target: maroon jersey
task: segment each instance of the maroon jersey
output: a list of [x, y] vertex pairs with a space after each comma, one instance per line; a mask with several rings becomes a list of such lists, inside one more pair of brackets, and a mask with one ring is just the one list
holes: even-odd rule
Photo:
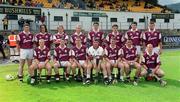
[[155, 30], [152, 32], [149, 30], [150, 31], [146, 31], [143, 36], [143, 40], [144, 40], [146, 47], [148, 44], [152, 44], [154, 48], [155, 47], [158, 47], [158, 45], [161, 41], [161, 33], [159, 31]]
[[54, 58], [59, 61], [69, 61], [69, 59], [71, 55], [71, 50], [70, 49], [66, 47], [62, 48], [59, 46], [60, 47], [56, 47], [54, 50]]
[[78, 36], [81, 40], [82, 45], [86, 45], [86, 38], [85, 34], [82, 34], [82, 31], [79, 35], [76, 33], [74, 33], [71, 37], [71, 42], [74, 47], [75, 45], [75, 41]]
[[109, 33], [106, 38], [108, 45], [110, 44], [111, 40], [112, 37], [116, 39], [116, 45], [121, 48], [122, 47], [123, 47], [124, 42], [124, 38], [122, 34], [118, 32], [117, 33], [116, 35], [113, 31], [112, 33]]
[[119, 57], [120, 53], [120, 49], [117, 45], [115, 48], [113, 48], [110, 46], [106, 48], [105, 49], [105, 54], [108, 58], [110, 60], [117, 60]]
[[39, 41], [40, 39], [44, 39], [45, 43], [45, 46], [50, 49], [51, 47], [52, 42], [52, 38], [51, 34], [47, 33], [43, 34], [41, 33], [39, 33], [35, 35], [35, 37], [36, 45], [39, 46]]
[[[53, 36], [53, 40], [57, 40], [64, 39], [68, 41], [68, 39], [69, 39], [67, 34], [65, 33], [59, 34], [61, 33], [58, 33]], [[61, 44], [55, 44], [55, 47], [57, 47]]]
[[126, 32], [125, 37], [127, 39], [132, 39], [133, 45], [136, 46], [141, 46], [142, 42], [142, 32], [138, 30], [134, 31], [130, 30]]
[[45, 62], [48, 58], [50, 61], [50, 52], [49, 48], [45, 47], [42, 49], [39, 48], [41, 47], [36, 47], [34, 50], [34, 59], [36, 59], [40, 62]]
[[22, 32], [20, 32], [17, 36], [17, 40], [19, 43], [20, 48], [25, 49], [32, 49], [33, 48], [34, 36], [33, 34], [29, 32], [27, 35], [24, 31]]
[[93, 30], [89, 32], [88, 37], [88, 38], [90, 42], [90, 46], [92, 46], [93, 42], [94, 37], [95, 38], [99, 40], [100, 44], [101, 47], [104, 37], [104, 32], [100, 31], [95, 32], [95, 30], [94, 32]]
[[142, 58], [142, 60], [141, 64], [146, 65], [148, 69], [149, 68], [153, 68], [152, 69], [156, 68], [156, 66], [161, 64], [159, 57], [159, 55], [155, 53], [154, 52], [151, 56], [148, 52], [145, 52]]
[[85, 46], [81, 46], [81, 48], [77, 48], [76, 45], [72, 50], [72, 55], [78, 60], [86, 60], [87, 51], [87, 47]]
[[134, 59], [138, 56], [136, 48], [133, 46], [131, 48], [127, 48], [127, 46], [123, 46], [125, 47], [122, 47], [121, 52], [123, 58], [129, 61], [131, 61], [136, 60]]

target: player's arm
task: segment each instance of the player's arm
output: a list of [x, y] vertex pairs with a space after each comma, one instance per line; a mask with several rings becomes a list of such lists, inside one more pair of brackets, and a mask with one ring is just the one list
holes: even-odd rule
[[148, 68], [145, 64], [145, 59], [143, 55], [141, 58], [141, 63], [142, 67], [146, 70], [148, 70]]
[[47, 60], [46, 58], [45, 64], [47, 64], [50, 60], [51, 59], [50, 56], [50, 50], [47, 55]]
[[16, 43], [17, 43], [16, 47], [18, 51], [19, 52], [20, 52], [20, 48], [19, 44], [20, 42], [20, 38], [18, 34], [16, 38]]
[[108, 52], [106, 48], [104, 51], [103, 58], [106, 60], [104, 61], [108, 61], [109, 63]]
[[157, 65], [154, 70], [154, 73], [159, 69], [161, 64], [160, 57], [158, 55], [156, 62]]
[[159, 44], [158, 44], [160, 49], [159, 54], [163, 53], [162, 52], [162, 43], [161, 39], [162, 37], [160, 32], [159, 37]]
[[146, 42], [145, 44], [146, 38], [145, 33], [142, 33], [142, 43], [143, 51], [145, 51], [146, 47]]

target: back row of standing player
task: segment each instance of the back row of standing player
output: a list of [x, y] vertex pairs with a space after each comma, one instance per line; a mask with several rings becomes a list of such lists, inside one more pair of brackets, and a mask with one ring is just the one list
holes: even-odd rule
[[[60, 63], [61, 64], [54, 63], [55, 72], [57, 76], [59, 75], [57, 69], [57, 67], [64, 65], [66, 65], [68, 74], [70, 73], [68, 68], [73, 67], [85, 67], [88, 69], [87, 67], [98, 67], [102, 68], [103, 74], [106, 82], [108, 83], [112, 79], [111, 74], [112, 70], [111, 67], [113, 66], [121, 68], [122, 72], [120, 78], [122, 81], [123, 79], [123, 70], [122, 70], [125, 66], [125, 71], [128, 79], [129, 77], [130, 66], [132, 63], [137, 69], [135, 79], [139, 77], [141, 68], [140, 70], [141, 65], [137, 62], [138, 57], [141, 53], [141, 46], [144, 50], [148, 44], [151, 44], [152, 49], [153, 47], [153, 52], [160, 54], [162, 50], [161, 37], [161, 33], [155, 29], [155, 25], [154, 22], [150, 22], [148, 30], [142, 33], [141, 31], [137, 29], [137, 23], [135, 22], [134, 21], [131, 25], [131, 29], [126, 32], [125, 35], [119, 32], [118, 30], [118, 26], [113, 24], [112, 28], [112, 32], [110, 33], [105, 37], [105, 35], [99, 28], [99, 24], [94, 22], [92, 30], [88, 34], [88, 38], [81, 30], [81, 26], [78, 25], [74, 34], [73, 33], [69, 39], [69, 37], [64, 31], [64, 30], [63, 26], [59, 26], [58, 29], [58, 33], [52, 36], [52, 35], [47, 32], [47, 29], [45, 25], [41, 25], [40, 28], [40, 33], [39, 33], [34, 36], [34, 35], [30, 33], [28, 25], [24, 25], [24, 31], [21, 32], [17, 37], [18, 47], [20, 51], [20, 66], [18, 74], [18, 78], [19, 77], [21, 81], [23, 77], [23, 69], [25, 62], [26, 58], [28, 62], [28, 69], [34, 69], [35, 65], [36, 64], [32, 64], [33, 54], [34, 51], [34, 58], [38, 57], [37, 56], [36, 54], [41, 52], [39, 44], [43, 42], [46, 47], [46, 48], [50, 49], [52, 44], [53, 43], [54, 43], [56, 48], [55, 49], [54, 53], [56, 54], [64, 50], [65, 51], [67, 50], [61, 49], [61, 46], [66, 46], [70, 39], [71, 44], [73, 47], [71, 54], [71, 58], [76, 60], [74, 64]], [[97, 57], [98, 54], [98, 53], [103, 52], [102, 56], [98, 56], [99, 57], [103, 57], [104, 61], [103, 60], [101, 64], [92, 64], [83, 62], [79, 59], [85, 60], [86, 58], [82, 59], [83, 55], [77, 53], [82, 52], [88, 48], [86, 46], [88, 41], [89, 45], [93, 47], [90, 47], [86, 53], [88, 53], [88, 59], [94, 59], [90, 57]], [[88, 70], [84, 73], [86, 73], [87, 81], [89, 82], [90, 74], [89, 76], [90, 70]], [[38, 47], [33, 51], [33, 45], [34, 41]], [[95, 51], [100, 47], [98, 46], [103, 46], [101, 47], [106, 49], [105, 50], [101, 49], [99, 50], [100, 52]], [[59, 60], [58, 58], [59, 56], [54, 55], [54, 60]], [[46, 79], [50, 79], [51, 71], [48, 71], [49, 75]], [[29, 70], [29, 72], [33, 78], [33, 75], [32, 70]], [[121, 55], [125, 56], [124, 57], [119, 59], [120, 54]], [[129, 64], [128, 60], [135, 60], [130, 62], [133, 62]], [[121, 59], [128, 63], [122, 63]], [[99, 72], [100, 69], [98, 68], [96, 72]], [[164, 72], [160, 71], [160, 75]], [[95, 63], [98, 61], [96, 60], [93, 62]], [[60, 44], [64, 42], [64, 45]], [[51, 65], [47, 65], [48, 68]], [[57, 78], [58, 81], [58, 77], [55, 78]], [[41, 40], [44, 39], [43, 41]], [[116, 63], [119, 62], [121, 63]]]

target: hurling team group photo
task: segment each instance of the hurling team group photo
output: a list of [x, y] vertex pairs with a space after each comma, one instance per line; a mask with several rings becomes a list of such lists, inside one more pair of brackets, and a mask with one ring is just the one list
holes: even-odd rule
[[0, 0], [0, 102], [121, 102], [180, 102], [180, 13], [180, 0]]

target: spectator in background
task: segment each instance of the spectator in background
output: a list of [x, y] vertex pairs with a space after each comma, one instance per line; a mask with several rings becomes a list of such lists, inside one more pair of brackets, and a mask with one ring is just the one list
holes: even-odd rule
[[19, 6], [23, 4], [23, 1], [21, 0], [19, 0], [18, 3]]
[[52, 0], [48, 0], [48, 3], [52, 3]]
[[7, 59], [6, 58], [6, 56], [4, 52], [3, 46], [4, 40], [4, 36], [2, 35], [0, 35], [0, 52], [1, 52], [3, 56], [3, 60]]
[[3, 28], [4, 30], [8, 30], [8, 19], [6, 15], [2, 21], [3, 23]]
[[17, 45], [16, 41], [16, 37], [17, 37], [14, 31], [12, 31], [10, 35], [8, 37], [8, 42], [10, 49], [10, 60], [14, 63], [19, 63], [19, 53], [16, 47]]
[[19, 31], [22, 31], [24, 23], [24, 20], [22, 16], [18, 21], [19, 29]]

